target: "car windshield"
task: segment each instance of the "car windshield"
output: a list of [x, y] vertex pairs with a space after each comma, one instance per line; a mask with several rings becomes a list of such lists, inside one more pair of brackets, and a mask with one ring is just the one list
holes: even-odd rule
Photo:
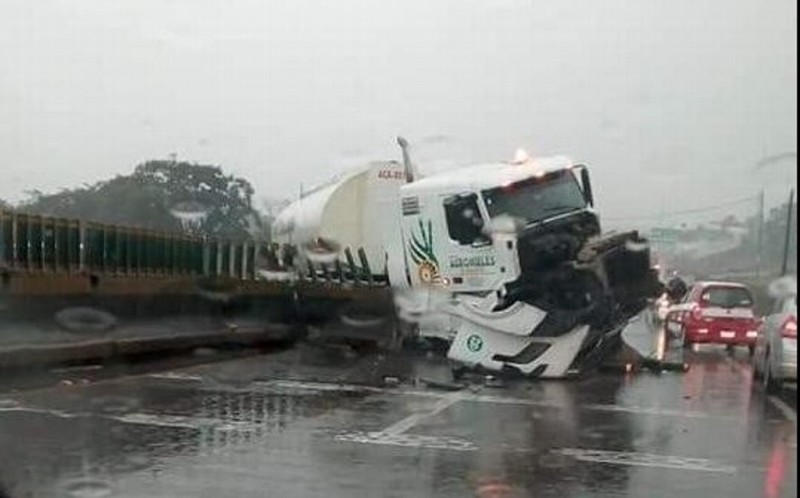
[[749, 307], [753, 306], [753, 300], [751, 294], [747, 289], [736, 287], [711, 287], [704, 291], [701, 298], [702, 302], [709, 306], [726, 308]]
[[492, 219], [503, 215], [523, 220], [527, 223], [532, 223], [572, 211], [584, 208], [586, 204], [583, 194], [574, 175], [568, 170], [551, 173], [541, 178], [533, 178], [502, 187], [484, 191], [483, 194], [489, 215]]

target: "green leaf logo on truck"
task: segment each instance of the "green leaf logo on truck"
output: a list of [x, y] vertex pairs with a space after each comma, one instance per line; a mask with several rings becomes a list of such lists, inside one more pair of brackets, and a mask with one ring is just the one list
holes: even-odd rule
[[428, 285], [433, 285], [441, 282], [440, 269], [438, 261], [434, 253], [433, 244], [433, 233], [432, 222], [428, 220], [427, 225], [421, 220], [419, 220], [419, 233], [411, 232], [411, 239], [408, 246], [411, 257], [415, 264], [417, 264], [419, 278], [422, 283]]
[[479, 352], [483, 347], [483, 339], [478, 335], [473, 334], [466, 340], [466, 345], [469, 351], [475, 353]]

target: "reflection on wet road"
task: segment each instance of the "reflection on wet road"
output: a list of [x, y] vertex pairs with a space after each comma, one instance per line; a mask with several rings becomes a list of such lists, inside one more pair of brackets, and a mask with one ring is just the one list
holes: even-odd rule
[[481, 385], [457, 391], [434, 390], [409, 380], [396, 387], [385, 387], [381, 379], [387, 373], [404, 379], [448, 377], [447, 366], [435, 359], [356, 356], [346, 351], [301, 346], [289, 351], [79, 385], [51, 387], [0, 396], [0, 481], [12, 497], [209, 497], [232, 496], [350, 497], [357, 496], [600, 497], [623, 496], [650, 497], [772, 497], [796, 495], [796, 430], [790, 398], [784, 410], [752, 387], [746, 355], [730, 356], [713, 347], [688, 356], [693, 367], [686, 373], [620, 375], [603, 373], [580, 381], [511, 383], [499, 389]]

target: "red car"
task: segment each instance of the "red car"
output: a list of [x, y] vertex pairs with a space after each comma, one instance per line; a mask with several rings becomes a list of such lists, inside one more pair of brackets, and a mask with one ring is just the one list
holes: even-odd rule
[[670, 308], [666, 321], [667, 331], [678, 337], [682, 337], [684, 345], [688, 347], [697, 343], [712, 343], [733, 346], [747, 346], [753, 353], [757, 339], [760, 320], [754, 311], [754, 301], [751, 293], [745, 285], [727, 282], [698, 282], [689, 291], [682, 302]]

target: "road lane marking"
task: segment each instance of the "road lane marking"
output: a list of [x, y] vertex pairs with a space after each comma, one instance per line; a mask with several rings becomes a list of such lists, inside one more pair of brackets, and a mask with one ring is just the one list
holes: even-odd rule
[[54, 368], [50, 369], [50, 373], [61, 374], [74, 373], [79, 372], [94, 371], [103, 369], [102, 365], [93, 364], [91, 365], [81, 365], [65, 367], [58, 368]]
[[768, 399], [773, 406], [782, 413], [783, 416], [789, 421], [796, 425], [797, 421], [796, 413], [793, 408], [779, 398], [775, 396], [769, 395]]
[[433, 417], [444, 411], [452, 406], [462, 400], [464, 396], [461, 392], [455, 392], [439, 400], [430, 410], [423, 412], [418, 412], [414, 413], [379, 432], [388, 436], [396, 436], [408, 431], [424, 419]]
[[0, 405], [0, 413], [11, 413], [15, 412], [39, 414], [68, 419], [71, 418], [76, 418], [82, 416], [82, 414], [69, 413], [61, 410], [38, 408], [26, 407], [18, 404], [13, 406], [4, 406]]
[[565, 448], [552, 451], [556, 454], [571, 457], [577, 460], [585, 462], [611, 464], [616, 465], [687, 470], [732, 474], [736, 472], [736, 467], [722, 464], [708, 459], [642, 453], [573, 448]]
[[165, 372], [163, 373], [148, 374], [147, 377], [155, 379], [168, 380], [196, 381], [202, 381], [205, 379], [201, 376], [188, 374], [177, 372]]
[[131, 413], [119, 415], [106, 415], [105, 417], [113, 420], [129, 424], [163, 427], [191, 429], [198, 430], [206, 428], [213, 429], [219, 431], [245, 431], [256, 430], [261, 424], [246, 421], [224, 420], [215, 418], [145, 413]]
[[413, 434], [400, 434], [394, 435], [381, 432], [352, 432], [339, 434], [334, 437], [334, 441], [364, 444], [369, 444], [404, 447], [458, 451], [477, 451], [479, 448], [473, 442], [458, 438], [419, 435]]
[[394, 390], [379, 387], [363, 385], [341, 383], [329, 382], [331, 383], [284, 380], [275, 380], [277, 381], [254, 382], [254, 386], [270, 388], [274, 387], [287, 389], [306, 390], [311, 390], [325, 392], [347, 392], [390, 393]]
[[66, 419], [99, 417], [128, 424], [198, 430], [208, 428], [220, 431], [246, 431], [259, 429], [260, 424], [251, 422], [243, 421], [224, 420], [215, 418], [145, 413], [109, 414], [85, 412], [77, 412], [71, 413], [60, 410], [46, 409], [18, 405], [5, 407], [0, 406], [0, 413], [7, 412], [15, 412], [44, 415]]

